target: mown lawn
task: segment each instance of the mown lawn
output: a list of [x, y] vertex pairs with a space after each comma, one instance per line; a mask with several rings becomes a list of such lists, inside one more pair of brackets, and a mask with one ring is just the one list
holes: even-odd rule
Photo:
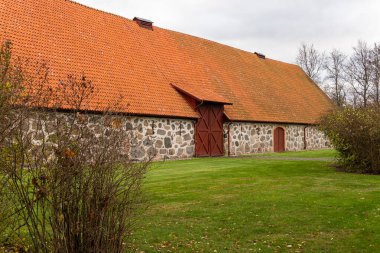
[[338, 154], [339, 153], [335, 150], [329, 149], [325, 149], [321, 150], [316, 150], [293, 152], [272, 153], [256, 154], [253, 156], [268, 156], [283, 157], [287, 157], [294, 158], [292, 157], [303, 158], [335, 158]]
[[[133, 242], [137, 252], [312, 252], [380, 252], [380, 177], [372, 175], [360, 175], [337, 172], [324, 161], [311, 161], [271, 160], [270, 156], [266, 159], [245, 158], [226, 159], [228, 158], [200, 159], [156, 163], [147, 176], [145, 187], [150, 206], [139, 223], [140, 229], [135, 233]], [[336, 152], [323, 150], [319, 152], [310, 152], [281, 154], [292, 157], [333, 157]]]

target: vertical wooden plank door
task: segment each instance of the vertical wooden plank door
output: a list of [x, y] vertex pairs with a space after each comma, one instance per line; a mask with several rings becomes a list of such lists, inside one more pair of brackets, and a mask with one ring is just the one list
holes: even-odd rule
[[283, 128], [279, 127], [277, 127], [274, 131], [274, 152], [284, 152], [285, 150], [285, 132]]
[[198, 107], [198, 111], [200, 116], [196, 125], [195, 140], [196, 157], [219, 156], [223, 156], [223, 112], [224, 108], [223, 105], [208, 103], [204, 103]]

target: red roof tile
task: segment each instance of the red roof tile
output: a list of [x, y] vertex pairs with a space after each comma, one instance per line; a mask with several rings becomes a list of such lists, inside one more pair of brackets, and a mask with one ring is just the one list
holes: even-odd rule
[[232, 103], [223, 97], [209, 89], [203, 87], [197, 86], [183, 85], [173, 84], [171, 85], [181, 93], [185, 94], [195, 99], [200, 102], [212, 102], [224, 104], [228, 104], [232, 105]]
[[[197, 114], [189, 105], [186, 100], [171, 84], [181, 85], [181, 89], [203, 100], [218, 100], [233, 103], [225, 106], [226, 113], [232, 120], [299, 123], [315, 123], [323, 113], [332, 108], [331, 102], [323, 93], [305, 74], [298, 66], [268, 59], [260, 59], [257, 55], [211, 41], [156, 27], [152, 30], [144, 29], [131, 20], [103, 12], [66, 0], [0, 0], [0, 40], [9, 39], [14, 43], [14, 54], [38, 60], [47, 60], [50, 66], [52, 80], [57, 81], [65, 78], [67, 74], [84, 72], [95, 84], [97, 91], [96, 98], [89, 104], [107, 104], [118, 99], [122, 94], [125, 104], [129, 104], [128, 113], [138, 114], [196, 118]], [[202, 96], [202, 90], [210, 91], [208, 96]]]

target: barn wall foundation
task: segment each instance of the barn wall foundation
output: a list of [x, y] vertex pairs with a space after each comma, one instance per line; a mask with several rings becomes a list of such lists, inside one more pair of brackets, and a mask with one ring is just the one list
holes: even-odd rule
[[129, 117], [125, 119], [125, 128], [129, 133], [131, 137], [131, 142], [130, 155], [132, 159], [140, 160], [148, 158], [150, 154], [155, 154], [155, 159], [159, 160], [170, 159], [180, 159], [194, 157], [195, 153], [194, 130], [195, 121], [191, 120], [181, 119], [157, 118], [147, 117]]
[[[126, 135], [129, 140], [126, 148], [132, 160], [143, 160], [152, 157], [158, 160], [170, 159], [187, 158], [193, 157], [195, 152], [194, 133], [195, 120], [145, 117], [123, 116], [118, 116], [120, 128], [127, 133]], [[54, 134], [54, 130], [50, 130], [52, 124], [48, 116], [44, 121], [42, 128], [36, 127], [39, 121], [32, 117], [25, 131], [29, 134], [33, 134], [33, 144], [39, 146], [43, 141], [48, 142], [49, 138]], [[81, 121], [85, 120], [86, 126], [96, 135], [101, 131], [100, 122], [100, 116], [95, 114], [82, 114]], [[65, 121], [70, 121], [75, 114], [69, 113], [60, 113], [59, 117]]]
[[282, 127], [285, 131], [285, 151], [300, 151], [305, 149], [305, 135], [306, 137], [306, 150], [311, 150], [329, 148], [331, 147], [330, 143], [323, 133], [313, 126], [286, 124], [247, 123], [239, 122], [235, 122], [233, 123], [228, 123], [224, 124], [224, 133], [225, 131], [224, 146], [225, 153], [227, 156], [228, 148], [228, 124], [230, 129], [229, 136], [230, 155], [235, 156], [257, 153], [273, 152], [273, 135], [275, 127]]
[[[195, 120], [151, 117], [125, 116], [120, 116], [122, 128], [126, 132], [130, 139], [128, 148], [131, 159], [136, 160], [143, 160], [148, 158], [153, 155], [156, 160], [173, 159], [181, 159], [190, 158], [195, 156]], [[315, 127], [303, 125], [283, 125], [259, 123], [250, 123], [235, 122], [224, 124], [224, 149], [225, 155], [228, 155], [228, 134], [230, 140], [229, 145], [230, 155], [235, 156], [257, 153], [273, 152], [273, 135], [275, 127], [282, 127], [285, 131], [285, 151], [299, 151], [305, 149], [304, 137], [306, 136], [306, 150], [312, 150], [316, 149], [331, 148], [330, 143], [324, 135]], [[45, 136], [43, 134], [35, 132], [36, 123], [31, 122], [27, 131], [35, 136], [34, 144], [39, 145], [45, 137], [45, 141], [49, 139], [49, 135]], [[99, 116], [88, 114], [86, 117], [86, 124], [93, 132], [99, 131], [98, 122]], [[68, 120], [74, 115], [69, 113], [63, 113], [60, 115]], [[44, 130], [49, 128], [49, 122], [45, 122]]]

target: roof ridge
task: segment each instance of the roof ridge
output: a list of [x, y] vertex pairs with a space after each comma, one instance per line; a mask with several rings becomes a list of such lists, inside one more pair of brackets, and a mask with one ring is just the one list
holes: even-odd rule
[[[78, 5], [85, 8], [95, 11], [110, 15], [120, 18], [130, 21], [132, 21], [132, 19], [130, 19], [121, 15], [106, 11], [95, 8], [81, 3], [77, 2], [73, 0], [63, 0], [64, 2], [68, 2], [72, 4]], [[56, 1], [58, 0], [53, 0]]]
[[[173, 30], [165, 28], [163, 28], [159, 27], [159, 28], [170, 32], [174, 32], [179, 34], [182, 35], [188, 36], [199, 39], [203, 40], [207, 42], [210, 42], [218, 44], [223, 46], [228, 47], [232, 49], [237, 50], [248, 53], [253, 54], [255, 53], [247, 50], [241, 49], [237, 47], [225, 44], [224, 43], [209, 39], [195, 35], [178, 31]], [[274, 59], [268, 58], [266, 59], [270, 59], [272, 60]]]
[[[189, 36], [196, 38], [201, 39], [205, 41], [215, 43], [238, 50], [249, 53], [254, 54], [253, 52], [245, 50], [216, 41], [212, 40], [206, 38], [191, 34], [178, 31], [170, 29], [157, 26], [154, 27], [171, 32], [173, 32], [184, 35]], [[95, 8], [81, 3], [79, 3], [73, 0], [64, 0], [62, 1], [68, 2], [72, 4], [78, 5], [85, 8], [96, 11], [101, 12], [105, 14], [107, 14], [118, 17], [119, 18], [125, 19], [129, 21], [131, 21], [133, 20], [118, 14], [113, 13]]]
[[[218, 44], [228, 48], [233, 49], [239, 52], [248, 53], [252, 55], [256, 55], [255, 54], [254, 52], [239, 48], [231, 45], [225, 44], [224, 43], [209, 39], [195, 35], [178, 31], [172, 30], [167, 28], [163, 28], [158, 26], [156, 26], [157, 28], [171, 32], [177, 33], [181, 35], [189, 36], [195, 38], [200, 39], [204, 41]], [[265, 60], [274, 61], [283, 64], [285, 64], [299, 67], [297, 64], [280, 60], [275, 59], [268, 57], [267, 56]]]
[[[154, 26], [157, 28], [171, 32], [173, 32], [188, 36], [189, 36], [200, 39], [205, 41], [214, 43], [227, 47], [240, 51], [252, 54], [254, 54], [254, 52], [253, 52], [229, 45], [220, 42], [195, 35], [187, 33], [185, 33], [158, 26]], [[130, 21], [132, 21], [133, 20], [118, 14], [117, 14], [102, 10], [89, 6], [77, 2], [73, 0], [62, 0], [73, 4], [75, 4], [85, 8], [99, 12], [110, 15], [120, 18]], [[282, 62], [287, 64], [291, 64], [292, 63]], [[266, 59], [273, 60], [275, 59], [268, 58]], [[277, 61], [279, 60], [274, 60]], [[283, 61], [278, 61], [281, 62]]]
[[[220, 42], [196, 35], [191, 34], [165, 28], [159, 26], [155, 26], [156, 28], [164, 30], [171, 32], [173, 32], [184, 35], [189, 36], [203, 40], [207, 42], [215, 43], [238, 51], [248, 53], [253, 55], [255, 54], [254, 52], [243, 49]], [[95, 8], [81, 3], [79, 3], [73, 0], [64, 0], [62, 1], [68, 2], [72, 4], [78, 5], [85, 8], [99, 12], [123, 19], [132, 22], [133, 20], [128, 18], [121, 15], [106, 11]], [[275, 61], [280, 63], [298, 66], [297, 64], [287, 62], [267, 57], [266, 59], [268, 60]]]

